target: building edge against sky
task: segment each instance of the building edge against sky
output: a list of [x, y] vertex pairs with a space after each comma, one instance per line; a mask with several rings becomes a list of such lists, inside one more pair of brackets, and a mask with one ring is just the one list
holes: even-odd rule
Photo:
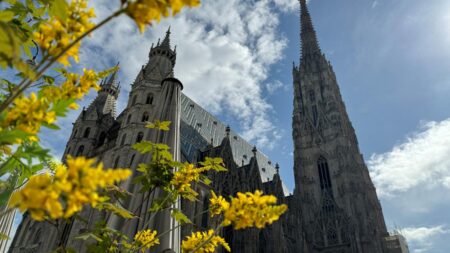
[[[170, 47], [170, 30], [162, 42], [151, 48], [147, 65], [143, 66], [134, 83], [126, 109], [116, 117], [115, 104], [119, 90], [116, 74], [103, 81], [101, 91], [91, 105], [79, 115], [64, 154], [98, 156], [108, 167], [135, 167], [138, 162], [144, 162], [149, 159], [133, 152], [129, 146], [135, 142], [145, 139], [153, 140], [154, 136], [145, 128], [145, 121], [171, 118], [179, 128], [166, 138], [180, 153], [180, 159], [196, 162], [206, 153], [221, 156], [232, 169], [232, 177], [216, 179], [214, 183], [218, 191], [233, 193], [237, 190], [251, 190], [258, 187], [269, 193], [274, 193], [290, 206], [290, 213], [275, 226], [258, 234], [253, 231], [241, 234], [224, 231], [226, 238], [233, 238], [231, 243], [236, 252], [390, 252], [383, 244], [387, 234], [380, 205], [366, 167], [360, 154], [355, 134], [347, 115], [331, 65], [320, 51], [305, 0], [301, 0], [301, 20], [302, 58], [299, 66], [293, 69], [294, 89], [293, 137], [295, 145], [295, 194], [286, 197], [287, 190], [279, 178], [276, 165], [209, 113], [180, 92], [182, 84], [174, 78], [173, 69], [177, 53]], [[57, 235], [53, 228], [31, 221], [26, 215], [19, 228], [10, 252], [23, 252], [28, 249], [32, 252], [43, 252], [55, 245], [63, 243], [81, 250], [83, 245], [69, 242], [69, 238], [85, 228], [79, 224], [63, 224], [63, 235]], [[281, 235], [279, 251], [267, 250], [262, 241], [271, 242], [275, 234]], [[80, 214], [93, 220], [101, 216], [89, 209]], [[241, 182], [240, 178], [258, 178], [255, 182]], [[110, 221], [111, 226], [120, 227], [120, 221]], [[196, 213], [196, 207], [187, 206], [187, 210]], [[208, 197], [201, 188], [203, 200]], [[126, 233], [133, 237], [131, 230], [126, 228]], [[231, 184], [230, 189], [219, 184]], [[143, 229], [138, 223], [134, 228]], [[206, 205], [199, 205], [201, 211]], [[202, 219], [199, 226], [204, 228]], [[134, 186], [128, 185], [132, 192]], [[164, 224], [152, 224], [157, 227]]]

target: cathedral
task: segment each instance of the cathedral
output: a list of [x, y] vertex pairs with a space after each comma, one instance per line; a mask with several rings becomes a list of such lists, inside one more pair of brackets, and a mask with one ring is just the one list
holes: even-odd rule
[[[257, 189], [276, 196], [280, 202], [288, 204], [289, 210], [279, 221], [262, 230], [252, 229], [240, 230], [222, 229], [221, 234], [230, 245], [233, 253], [382, 253], [396, 252], [385, 246], [388, 235], [379, 199], [360, 151], [355, 133], [347, 113], [332, 66], [321, 51], [305, 0], [300, 0], [301, 10], [300, 16], [301, 58], [298, 66], [294, 65], [292, 72], [294, 93], [292, 124], [292, 134], [294, 146], [294, 166], [295, 190], [290, 194], [279, 176], [279, 166], [243, 139], [229, 127], [182, 93], [183, 83], [175, 77], [176, 50], [171, 46], [170, 29], [163, 39], [150, 49], [148, 61], [139, 72], [132, 85], [126, 108], [117, 115], [115, 106], [120, 90], [117, 72], [102, 81], [97, 96], [88, 107], [84, 108], [76, 120], [66, 146], [63, 159], [68, 155], [95, 157], [107, 167], [116, 168], [132, 168], [135, 172], [138, 164], [149, 161], [149, 157], [138, 153], [130, 146], [143, 140], [164, 143], [170, 146], [175, 159], [196, 163], [207, 157], [222, 157], [229, 172], [209, 175], [212, 185], [196, 185], [199, 194], [197, 202], [180, 201], [181, 210], [194, 222], [162, 237], [160, 245], [148, 252], [179, 252], [180, 240], [193, 231], [206, 229], [211, 223], [207, 211], [210, 188], [225, 196], [233, 195], [237, 192], [253, 191]], [[149, 223], [147, 210], [155, 196], [137, 192], [139, 188], [128, 181], [122, 186], [135, 195], [123, 206], [129, 210], [137, 210], [139, 218], [125, 224], [120, 218], [87, 208], [80, 215], [86, 222], [72, 221], [59, 223], [58, 228], [45, 222], [32, 221], [26, 212], [9, 249], [10, 253], [26, 252], [47, 253], [63, 244], [80, 252], [87, 252], [83, 241], [72, 240], [78, 235], [92, 228], [97, 220], [106, 219], [109, 226], [121, 231], [132, 238], [137, 231], [145, 228], [166, 229], [175, 226], [166, 213]], [[168, 120], [172, 121], [171, 130], [162, 134], [156, 134], [145, 127], [147, 121]]]

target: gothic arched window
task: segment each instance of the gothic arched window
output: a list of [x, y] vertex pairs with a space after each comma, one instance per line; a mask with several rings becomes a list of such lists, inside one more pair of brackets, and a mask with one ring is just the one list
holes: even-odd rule
[[136, 104], [137, 96], [135, 95], [132, 100], [132, 105], [135, 105]]
[[71, 149], [70, 146], [67, 150], [66, 154], [70, 154]]
[[105, 141], [107, 136], [105, 132], [103, 131], [102, 131], [99, 137], [98, 144], [97, 142], [97, 147], [99, 147], [103, 145]]
[[78, 130], [77, 128], [74, 132], [73, 137], [76, 137]]
[[151, 92], [149, 95], [148, 93], [146, 100], [146, 104], [152, 104], [153, 102], [153, 95]]
[[82, 155], [84, 150], [84, 146], [82, 144], [78, 149], [75, 156], [77, 157]]
[[144, 135], [143, 132], [139, 132], [136, 139], [136, 142], [141, 142], [143, 138]]
[[120, 156], [118, 156], [115, 160], [113, 168], [117, 168], [119, 164]]
[[318, 118], [318, 114], [317, 107], [318, 106], [314, 105], [312, 107], [313, 121], [314, 125], [317, 125]]
[[130, 160], [129, 167], [131, 167], [135, 158], [135, 154], [133, 154]]
[[142, 122], [145, 122], [149, 120], [149, 116], [148, 112], [144, 112], [142, 118]]
[[124, 145], [126, 140], [126, 135], [125, 133], [122, 137], [121, 144], [119, 145]]
[[129, 124], [131, 120], [132, 115], [130, 113], [127, 118], [126, 123]]
[[84, 138], [88, 138], [90, 133], [90, 129], [91, 131], [90, 127], [89, 127], [85, 129], [83, 136]]
[[318, 170], [320, 182], [320, 186], [322, 190], [331, 190], [331, 181], [328, 164], [326, 159], [322, 156], [318, 159], [317, 166], [318, 164]]

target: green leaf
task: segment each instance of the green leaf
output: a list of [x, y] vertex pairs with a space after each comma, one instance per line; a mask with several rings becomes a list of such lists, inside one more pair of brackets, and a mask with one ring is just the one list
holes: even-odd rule
[[3, 10], [5, 11], [0, 11], [0, 21], [7, 22], [11, 21], [14, 17], [15, 16], [14, 12], [7, 10]]
[[32, 135], [30, 134], [20, 130], [14, 129], [16, 130], [9, 130], [3, 129], [1, 130], [0, 131], [0, 145], [11, 144], [15, 143], [18, 139], [23, 140]]
[[164, 209], [169, 206], [173, 203], [174, 199], [170, 197], [169, 198], [161, 197], [163, 198], [158, 198], [154, 200], [150, 209], [149, 208], [149, 212], [157, 212]]
[[44, 16], [44, 15], [46, 12], [47, 8], [44, 6], [45, 7], [38, 8], [33, 11], [33, 15], [35, 18], [39, 18], [43, 16]]
[[66, 20], [68, 17], [68, 5], [66, 1], [64, 0], [55, 0], [53, 1], [52, 1], [50, 6], [49, 13], [50, 16], [54, 16], [58, 17], [63, 20]]
[[228, 171], [227, 170], [223, 165], [224, 164], [222, 158], [212, 158], [206, 157], [204, 162], [202, 162], [198, 163], [204, 167], [214, 170], [218, 172], [224, 171]]
[[103, 240], [99, 237], [93, 233], [92, 232], [88, 232], [88, 233], [81, 234], [73, 238], [76, 240], [81, 240], [85, 241], [91, 239], [91, 238], [97, 241], [98, 242], [102, 242]]
[[192, 224], [192, 222], [183, 212], [178, 209], [173, 209], [171, 215], [178, 223], [183, 224]]
[[153, 123], [151, 123], [151, 122], [146, 125], [147, 128], [160, 130], [165, 131], [169, 131], [170, 129], [169, 127], [171, 123], [170, 121], [161, 121], [157, 120]]
[[144, 163], [140, 163], [137, 168], [137, 171], [144, 173], [146, 173], [148, 170], [148, 165]]
[[142, 141], [140, 142], [135, 144], [131, 147], [136, 150], [142, 154], [148, 153], [153, 151], [155, 147], [155, 144], [151, 142], [147, 141]]
[[96, 208], [100, 210], [104, 209], [112, 212], [117, 215], [127, 219], [130, 219], [135, 218], [135, 215], [129, 211], [117, 205], [115, 205], [111, 203], [100, 203]]
[[55, 130], [60, 130], [61, 128], [55, 124], [50, 124], [42, 123], [42, 127], [43, 126], [50, 129]]
[[0, 65], [2, 68], [11, 67], [20, 57], [20, 52], [21, 40], [18, 34], [16, 29], [9, 23], [1, 22], [0, 20]]
[[68, 111], [69, 105], [73, 103], [74, 103], [75, 99], [68, 99], [64, 100], [58, 100], [53, 106], [52, 111], [54, 111], [57, 116], [64, 117]]
[[2, 192], [0, 194], [0, 205], [2, 206], [6, 206], [8, 202], [13, 191], [13, 189], [5, 189], [7, 190], [2, 190]]
[[210, 185], [212, 182], [208, 177], [204, 176], [203, 177], [202, 175], [201, 180], [205, 185]]
[[42, 77], [44, 81], [48, 84], [54, 84], [55, 78], [51, 76], [45, 75], [42, 76]]

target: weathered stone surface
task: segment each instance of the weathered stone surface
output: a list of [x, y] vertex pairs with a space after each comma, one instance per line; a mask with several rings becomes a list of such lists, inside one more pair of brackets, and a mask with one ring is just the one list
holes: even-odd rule
[[[202, 230], [219, 222], [207, 214], [210, 189], [225, 196], [258, 189], [278, 197], [279, 201], [289, 206], [289, 211], [277, 222], [262, 230], [250, 229], [235, 232], [228, 227], [219, 232], [229, 243], [233, 252], [258, 253], [314, 253], [318, 252], [349, 253], [381, 253], [383, 240], [387, 233], [380, 204], [366, 166], [360, 153], [355, 133], [347, 114], [332, 67], [320, 50], [305, 0], [300, 0], [302, 9], [301, 16], [302, 56], [299, 67], [293, 67], [294, 95], [293, 128], [294, 152], [294, 172], [296, 187], [293, 195], [289, 194], [279, 175], [279, 167], [204, 109], [180, 92], [182, 86], [173, 76], [176, 53], [171, 49], [169, 31], [161, 44], [151, 48], [148, 62], [141, 70], [132, 85], [127, 107], [115, 118], [115, 100], [119, 91], [115, 74], [102, 82], [102, 90], [89, 107], [82, 112], [74, 124], [73, 130], [65, 149], [64, 155], [96, 157], [108, 167], [128, 167], [135, 170], [138, 164], [149, 161], [150, 157], [141, 155], [132, 149], [131, 145], [141, 140], [149, 140], [168, 143], [173, 147], [174, 155], [183, 161], [198, 162], [207, 157], [222, 157], [229, 171], [225, 173], [210, 173], [211, 185], [196, 184], [199, 194], [197, 202], [181, 201], [181, 208], [194, 223], [184, 227], [167, 240], [175, 252], [180, 252], [174, 242], [196, 230]], [[9, 253], [28, 252], [45, 253], [61, 245], [67, 245], [82, 253], [86, 250], [83, 242], [72, 240], [75, 236], [93, 227], [96, 221], [106, 217], [104, 213], [87, 208], [80, 214], [88, 223], [73, 221], [60, 223], [57, 228], [45, 222], [35, 222], [25, 215], [12, 244]], [[164, 215], [147, 225], [148, 215], [147, 210], [154, 197], [139, 192], [139, 187], [128, 180], [122, 186], [135, 195], [124, 206], [141, 217], [127, 222], [115, 216], [107, 217], [108, 225], [132, 237], [138, 230], [146, 228], [167, 228], [170, 224], [170, 217]], [[175, 122], [171, 131], [167, 136], [157, 136], [149, 129], [145, 128], [145, 122], [157, 119], [168, 119]], [[167, 250], [163, 247], [149, 252], [159, 252]]]

